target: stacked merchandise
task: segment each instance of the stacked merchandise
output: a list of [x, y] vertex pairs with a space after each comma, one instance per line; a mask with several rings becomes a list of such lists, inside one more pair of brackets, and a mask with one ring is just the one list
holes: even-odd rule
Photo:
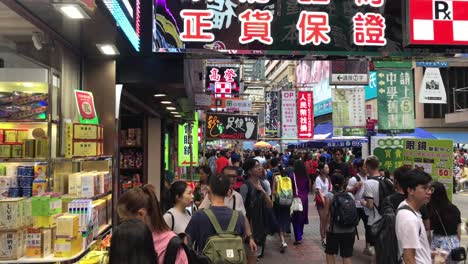
[[30, 133], [28, 129], [0, 129], [0, 158], [15, 158], [19, 159], [23, 158], [38, 159], [45, 159], [47, 156], [47, 147], [48, 149], [47, 139], [41, 138], [40, 137], [45, 137], [45, 131], [39, 128], [33, 130], [33, 135], [39, 138], [33, 139], [29, 139], [29, 135]]
[[31, 201], [24, 198], [7, 198], [0, 201], [0, 260], [11, 260], [21, 258], [25, 253], [25, 242], [27, 227], [31, 225]]
[[6, 164], [0, 164], [0, 199], [8, 197], [30, 197], [43, 194], [47, 187], [46, 175], [47, 167], [44, 163], [38, 163], [34, 164], [30, 163], [17, 164], [13, 163], [8, 163]]
[[103, 145], [103, 126], [99, 125], [85, 124], [75, 124], [68, 123], [66, 127], [66, 158], [81, 157], [91, 157], [100, 156], [104, 154]]
[[68, 192], [67, 196], [79, 198], [89, 198], [108, 193], [112, 190], [112, 175], [108, 172], [101, 172], [94, 171], [90, 172], [81, 172], [69, 174], [69, 175], [62, 178], [67, 178], [66, 183], [68, 187]]
[[121, 143], [120, 141], [121, 146], [142, 146], [142, 129], [140, 128], [130, 128], [126, 130], [121, 130], [121, 138], [120, 136]]
[[35, 119], [42, 120], [46, 119], [46, 114], [48, 102], [48, 95], [44, 93], [25, 93], [17, 91], [14, 92], [2, 92], [0, 95], [0, 118], [10, 120]]
[[140, 187], [142, 184], [141, 178], [143, 174], [143, 168], [144, 164], [143, 162], [144, 156], [142, 142], [142, 128], [130, 128], [125, 130], [121, 130], [120, 141], [122, 148], [120, 152], [121, 185], [124, 192], [132, 188]]

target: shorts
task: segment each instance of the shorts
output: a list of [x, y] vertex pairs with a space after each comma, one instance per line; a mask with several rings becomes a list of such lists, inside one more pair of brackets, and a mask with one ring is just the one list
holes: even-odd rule
[[326, 239], [326, 246], [325, 253], [328, 255], [339, 255], [343, 258], [349, 258], [353, 256], [353, 250], [355, 239], [355, 233], [334, 233], [328, 232]]

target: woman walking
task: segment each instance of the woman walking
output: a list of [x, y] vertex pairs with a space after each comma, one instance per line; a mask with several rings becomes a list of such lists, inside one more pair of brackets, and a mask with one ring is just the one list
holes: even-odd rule
[[[457, 206], [453, 205], [448, 198], [444, 185], [439, 182], [434, 182], [432, 185], [433, 191], [430, 202], [428, 204], [428, 211], [430, 218], [430, 224], [433, 235], [431, 243], [431, 247], [434, 252], [438, 248], [449, 252], [455, 248], [460, 247], [461, 235], [461, 215]], [[454, 261], [450, 260], [450, 255], [445, 263], [459, 263]]]
[[298, 245], [302, 244], [302, 238], [304, 229], [304, 225], [309, 224], [308, 215], [308, 202], [309, 184], [309, 180], [303, 160], [296, 160], [294, 163], [294, 170], [291, 177], [293, 186], [293, 194], [301, 199], [303, 211], [294, 211], [292, 215], [292, 222], [294, 231], [295, 239], [294, 245]]
[[[288, 229], [290, 225], [291, 221], [290, 215], [291, 205], [281, 205], [279, 199], [274, 199], [274, 207], [273, 207], [275, 218], [277, 222], [278, 226], [278, 231], [280, 238], [280, 253], [284, 253], [287, 247], [287, 243], [285, 241], [285, 234]], [[278, 193], [278, 188], [280, 177], [289, 177], [281, 167], [279, 167], [279, 171], [272, 176], [273, 180], [272, 197], [277, 197]]]
[[170, 191], [171, 191], [171, 200], [174, 206], [166, 212], [163, 217], [167, 225], [177, 234], [185, 233], [185, 229], [190, 221], [192, 213], [186, 208], [193, 205], [194, 196], [192, 188], [184, 181], [177, 181], [172, 184]]
[[202, 166], [198, 168], [198, 171], [200, 175], [200, 179], [199, 183], [195, 188], [194, 193], [194, 197], [195, 205], [198, 209], [198, 207], [204, 199], [208, 192], [209, 186], [209, 181], [211, 177], [212, 173], [212, 172], [209, 166]]
[[326, 229], [328, 212], [324, 208], [325, 197], [331, 189], [331, 184], [329, 178], [329, 173], [330, 171], [328, 165], [325, 163], [320, 163], [318, 168], [319, 174], [315, 182], [315, 199], [316, 207], [318, 211], [320, 223], [320, 228], [321, 242], [323, 247], [325, 248], [326, 244], [325, 245]]

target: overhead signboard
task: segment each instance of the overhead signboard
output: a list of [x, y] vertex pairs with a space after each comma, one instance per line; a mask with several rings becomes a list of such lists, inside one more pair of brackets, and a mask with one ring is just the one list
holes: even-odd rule
[[409, 37], [408, 44], [427, 45], [468, 45], [468, 1], [462, 0], [407, 0], [408, 8], [403, 9], [408, 11]]
[[280, 130], [279, 124], [280, 125], [279, 106], [280, 108], [279, 101], [279, 91], [271, 91], [266, 93], [266, 97], [267, 103], [265, 109], [265, 136], [269, 138], [278, 138]]
[[313, 98], [313, 92], [307, 92], [299, 91], [297, 94], [297, 119], [298, 135], [297, 133], [299, 139], [309, 139], [313, 138], [314, 132], [314, 120], [313, 109], [314, 105]]
[[369, 76], [369, 83], [365, 88], [365, 100], [367, 101], [372, 99], [377, 98], [377, 73], [374, 71], [370, 71]]
[[211, 95], [207, 94], [199, 93], [195, 93], [194, 96], [195, 106], [203, 108], [212, 106], [213, 102], [213, 99]]
[[288, 143], [296, 142], [297, 134], [297, 124], [296, 103], [297, 105], [296, 98], [296, 92], [293, 90], [289, 91], [281, 91], [281, 136], [283, 140]]
[[352, 136], [364, 136], [367, 134], [365, 112], [365, 99], [364, 86], [358, 87], [347, 87], [349, 88], [332, 89], [333, 101], [333, 137]]
[[330, 82], [331, 84], [340, 85], [351, 85], [368, 84], [369, 80], [369, 75], [367, 74], [360, 74], [354, 73], [356, 74], [343, 74], [333, 73], [332, 75], [331, 73], [331, 78]]
[[416, 62], [416, 66], [419, 67], [423, 67], [440, 68], [445, 68], [449, 67], [449, 63], [448, 62], [444, 62], [434, 61], [432, 62]]
[[207, 90], [208, 90], [215, 94], [232, 95], [238, 95], [240, 91], [240, 74], [239, 67], [226, 67], [208, 66], [206, 69], [207, 74], [206, 75], [206, 80]]
[[419, 103], [443, 104], [446, 104], [447, 102], [446, 92], [439, 68], [426, 68], [423, 79], [420, 86]]
[[[195, 119], [192, 125], [185, 123], [181, 125], [178, 125], [178, 166], [181, 167], [198, 166], [198, 153], [199, 155], [198, 148], [198, 112], [195, 112]], [[192, 154], [192, 160], [190, 159]], [[190, 149], [190, 145], [192, 146]]]
[[250, 100], [231, 99], [226, 99], [225, 102], [225, 106], [227, 111], [235, 111], [248, 112], [252, 111], [252, 102], [248, 101]]
[[245, 140], [256, 140], [258, 137], [258, 116], [250, 115], [241, 115], [225, 113], [207, 113], [205, 123], [205, 139], [210, 140], [228, 139]]
[[330, 84], [335, 85], [367, 85], [369, 82], [369, 62], [366, 60], [358, 61], [360, 60], [336, 60], [330, 62], [331, 66], [330, 74], [331, 76], [330, 80]]

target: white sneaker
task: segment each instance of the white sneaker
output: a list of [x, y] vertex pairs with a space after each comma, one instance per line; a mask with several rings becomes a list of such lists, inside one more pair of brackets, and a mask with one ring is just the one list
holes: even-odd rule
[[375, 252], [375, 251], [373, 247], [366, 247], [363, 251], [364, 252], [361, 254], [369, 256], [374, 256]]
[[282, 253], [284, 253], [288, 245], [286, 244], [288, 243], [283, 242], [282, 244], [281, 242], [280, 251]]

